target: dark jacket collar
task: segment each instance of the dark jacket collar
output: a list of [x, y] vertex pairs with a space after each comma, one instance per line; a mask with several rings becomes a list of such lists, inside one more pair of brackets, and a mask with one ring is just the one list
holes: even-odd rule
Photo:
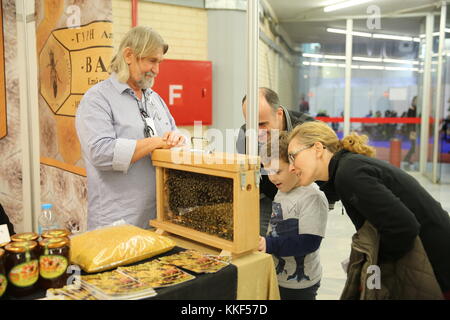
[[346, 154], [350, 152], [348, 151], [343, 149], [335, 153], [331, 159], [328, 167], [329, 175], [329, 180], [327, 181], [322, 185], [321, 185], [320, 189], [325, 192], [331, 192], [335, 193], [334, 182], [336, 173], [340, 159]]

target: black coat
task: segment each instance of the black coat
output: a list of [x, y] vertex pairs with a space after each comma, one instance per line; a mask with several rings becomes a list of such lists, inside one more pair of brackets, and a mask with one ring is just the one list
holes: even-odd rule
[[417, 235], [420, 237], [443, 293], [450, 290], [450, 216], [442, 207], [412, 176], [400, 169], [380, 160], [342, 150], [334, 155], [329, 164], [329, 181], [320, 188], [327, 190], [332, 190], [337, 193], [345, 208], [348, 215], [357, 229], [361, 228], [366, 219], [377, 229], [380, 235], [380, 248], [379, 257], [380, 261], [395, 260], [401, 257], [412, 248], [413, 241]]
[[9, 219], [4, 210], [1, 204], [0, 205], [0, 225], [6, 224], [8, 227], [8, 228], [10, 235], [14, 235], [15, 234], [13, 225], [12, 224]]

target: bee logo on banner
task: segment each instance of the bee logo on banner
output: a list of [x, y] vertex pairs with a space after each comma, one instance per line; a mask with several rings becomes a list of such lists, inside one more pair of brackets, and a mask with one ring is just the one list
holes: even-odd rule
[[51, 34], [39, 56], [40, 75], [41, 83], [40, 93], [55, 114], [74, 117], [79, 103], [84, 93], [93, 85], [105, 79], [109, 76], [107, 69], [112, 55], [112, 45], [111, 22], [103, 21], [97, 21], [78, 28], [65, 28], [54, 30]]

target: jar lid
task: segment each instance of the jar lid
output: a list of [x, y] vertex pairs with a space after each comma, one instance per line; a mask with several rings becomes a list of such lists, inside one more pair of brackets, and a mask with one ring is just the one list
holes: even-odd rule
[[11, 236], [11, 241], [19, 242], [22, 241], [33, 241], [37, 240], [39, 236], [37, 233], [32, 232], [28, 232], [26, 233], [22, 233]]
[[35, 248], [37, 246], [37, 242], [35, 241], [22, 241], [20, 242], [12, 242], [5, 247], [5, 250], [10, 252], [19, 253], [26, 252], [27, 250], [31, 250]]
[[51, 229], [53, 230], [48, 230], [43, 232], [41, 236], [43, 237], [41, 238], [53, 238], [68, 237], [71, 233], [69, 230], [65, 229]]
[[6, 246], [6, 245], [10, 243], [11, 242], [7, 242], [3, 243], [0, 243], [0, 248], [2, 248]]
[[60, 248], [66, 246], [70, 244], [70, 240], [68, 238], [64, 237], [56, 237], [52, 238], [46, 238], [40, 241], [39, 244], [42, 247], [46, 247], [51, 249], [56, 248]]

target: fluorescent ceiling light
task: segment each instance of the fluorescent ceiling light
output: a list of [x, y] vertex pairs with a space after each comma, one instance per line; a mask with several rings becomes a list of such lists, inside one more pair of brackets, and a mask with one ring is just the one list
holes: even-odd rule
[[304, 53], [303, 53], [302, 55], [303, 57], [314, 58], [323, 58], [323, 55], [321, 54]]
[[[355, 61], [360, 61], [378, 63], [390, 63], [403, 64], [418, 65], [420, 61], [412, 60], [393, 59], [387, 58], [377, 58], [363, 57], [355, 56], [351, 59]], [[305, 53], [304, 52], [303, 57], [313, 58], [317, 58], [335, 60], [345, 60], [346, 57], [342, 55], [331, 55], [315, 54]], [[433, 54], [433, 57], [438, 56], [438, 54]], [[446, 53], [443, 53], [444, 56]], [[447, 53], [448, 56], [450, 53]]]
[[[381, 39], [397, 40], [406, 41], [413, 41], [420, 42], [420, 38], [416, 37], [402, 36], [391, 35], [385, 34], [375, 33], [373, 34], [365, 32], [352, 31], [352, 35], [354, 36], [365, 37], [372, 38], [370, 37]], [[346, 30], [344, 29], [331, 28], [327, 28], [326, 31], [331, 33], [346, 34]]]
[[329, 12], [338, 10], [349, 7], [358, 5], [372, 1], [373, 0], [348, 0], [350, 1], [345, 1], [341, 3], [336, 4], [324, 7], [324, 12]]
[[345, 56], [339, 55], [324, 55], [323, 57], [326, 59], [345, 60], [346, 58]]
[[330, 63], [314, 62], [310, 62], [311, 65], [316, 66], [332, 67], [337, 67], [338, 65], [334, 63]]
[[[359, 65], [353, 65], [352, 63], [351, 68], [354, 69], [359, 69]], [[346, 64], [338, 64], [338, 67], [342, 68], [346, 68]]]
[[408, 60], [392, 59], [384, 58], [383, 61], [385, 63], [390, 63], [407, 64], [417, 64], [420, 62], [413, 60]]
[[[416, 68], [400, 67], [386, 67], [382, 66], [366, 65], [356, 65], [352, 64], [351, 67], [353, 69], [374, 70], [398, 71], [411, 71], [416, 72], [423, 73], [423, 69]], [[333, 67], [344, 68], [347, 66], [344, 64], [325, 63], [321, 62], [303, 62], [303, 65], [312, 66], [329, 67]]]
[[354, 36], [367, 37], [371, 38], [372, 36], [372, 34], [370, 33], [362, 32], [352, 31], [352, 35]]
[[398, 67], [385, 67], [385, 70], [392, 71], [417, 71], [419, 70], [418, 68], [414, 68]]
[[374, 58], [358, 57], [353, 57], [353, 60], [357, 61], [374, 62], [382, 62], [382, 59], [380, 58]]
[[385, 34], [381, 34], [375, 33], [374, 35], [373, 33], [373, 38], [384, 39], [394, 40], [409, 41], [413, 41], [413, 37], [403, 36], [389, 35]]
[[379, 66], [363, 65], [358, 66], [360, 67], [360, 69], [376, 70], [384, 70], [384, 67], [383, 66]]
[[335, 33], [346, 34], [346, 30], [344, 29], [328, 28], [327, 27], [326, 31], [331, 33]]
[[[331, 33], [346, 34], [346, 30], [345, 29], [327, 28], [326, 31]], [[372, 34], [370, 33], [362, 32], [352, 31], [352, 35], [356, 36], [365, 37], [372, 37]]]

